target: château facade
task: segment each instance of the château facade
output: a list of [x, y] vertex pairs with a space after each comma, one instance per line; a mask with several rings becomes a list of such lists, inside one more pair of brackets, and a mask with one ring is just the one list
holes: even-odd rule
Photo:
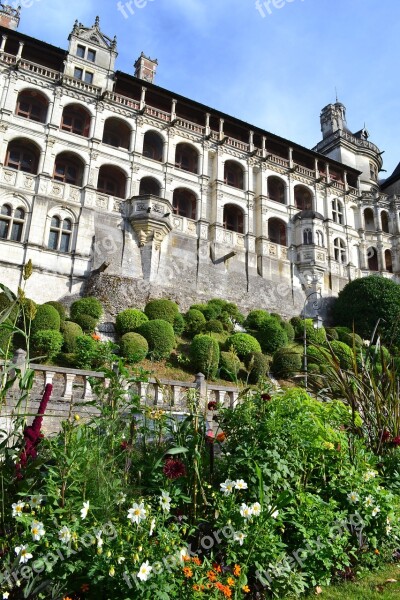
[[19, 11], [0, 2], [0, 279], [14, 290], [21, 282], [23, 265], [31, 258], [35, 275], [28, 281], [27, 294], [41, 302], [58, 299], [66, 301], [82, 293], [98, 294], [111, 314], [129, 306], [142, 306], [151, 297], [167, 296], [179, 302], [184, 311], [192, 303], [219, 296], [235, 302], [244, 310], [258, 306], [289, 316], [301, 312], [307, 293], [319, 290], [324, 298], [334, 297], [348, 281], [374, 273], [397, 280], [400, 272], [400, 167], [381, 186], [377, 178], [382, 166], [381, 151], [369, 141], [366, 129], [353, 133], [347, 128], [345, 108], [340, 102], [326, 106], [321, 113], [322, 140], [312, 150], [154, 85], [157, 62], [141, 54], [136, 62], [134, 76], [115, 70], [117, 43], [101, 31], [98, 17], [90, 28], [75, 21], [67, 52], [18, 32]]

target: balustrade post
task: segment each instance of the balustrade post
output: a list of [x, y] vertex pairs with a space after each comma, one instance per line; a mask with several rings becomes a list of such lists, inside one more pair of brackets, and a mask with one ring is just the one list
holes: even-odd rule
[[72, 374], [68, 373], [66, 374], [65, 375], [65, 385], [63, 395], [63, 399], [67, 400], [71, 400], [72, 399], [73, 389], [73, 384], [75, 380], [75, 374]]

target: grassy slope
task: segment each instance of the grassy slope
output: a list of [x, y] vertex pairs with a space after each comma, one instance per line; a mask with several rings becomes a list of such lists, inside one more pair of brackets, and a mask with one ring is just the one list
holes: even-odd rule
[[[390, 600], [400, 599], [400, 564], [394, 564], [386, 567], [377, 572], [371, 573], [356, 582], [337, 585], [327, 588], [323, 588], [321, 594], [317, 595], [315, 593], [306, 597], [309, 599], [318, 597], [322, 600]], [[389, 579], [395, 579], [397, 582], [388, 582]]]

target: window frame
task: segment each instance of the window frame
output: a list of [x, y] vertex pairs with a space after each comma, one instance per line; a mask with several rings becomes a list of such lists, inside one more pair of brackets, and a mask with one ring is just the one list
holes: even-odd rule
[[[69, 216], [61, 217], [59, 214], [50, 215], [50, 221], [49, 232], [47, 240], [47, 249], [66, 254], [71, 253], [72, 239], [74, 227], [73, 217]], [[53, 224], [54, 219], [58, 219], [58, 224]], [[66, 250], [64, 244], [65, 240], [67, 240], [67, 245]], [[64, 226], [65, 223], [69, 223], [69, 227]], [[56, 243], [50, 243], [53, 238]]]
[[[27, 211], [25, 207], [19, 205], [15, 207], [10, 203], [6, 202], [0, 206], [0, 223], [6, 223], [5, 235], [0, 235], [0, 239], [4, 241], [23, 242]], [[2, 209], [7, 206], [10, 210], [9, 214], [2, 213]], [[14, 216], [18, 210], [23, 211], [23, 217]], [[2, 228], [0, 224], [0, 234]], [[17, 230], [17, 235], [14, 234]]]

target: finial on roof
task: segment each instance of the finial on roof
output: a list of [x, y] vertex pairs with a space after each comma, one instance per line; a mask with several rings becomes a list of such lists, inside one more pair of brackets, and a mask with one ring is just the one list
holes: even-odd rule
[[100, 23], [99, 16], [96, 16], [95, 21], [95, 26], [98, 27], [99, 27], [99, 21]]
[[335, 85], [335, 89], [336, 103], [337, 103], [339, 102], [338, 97], [337, 88]]

